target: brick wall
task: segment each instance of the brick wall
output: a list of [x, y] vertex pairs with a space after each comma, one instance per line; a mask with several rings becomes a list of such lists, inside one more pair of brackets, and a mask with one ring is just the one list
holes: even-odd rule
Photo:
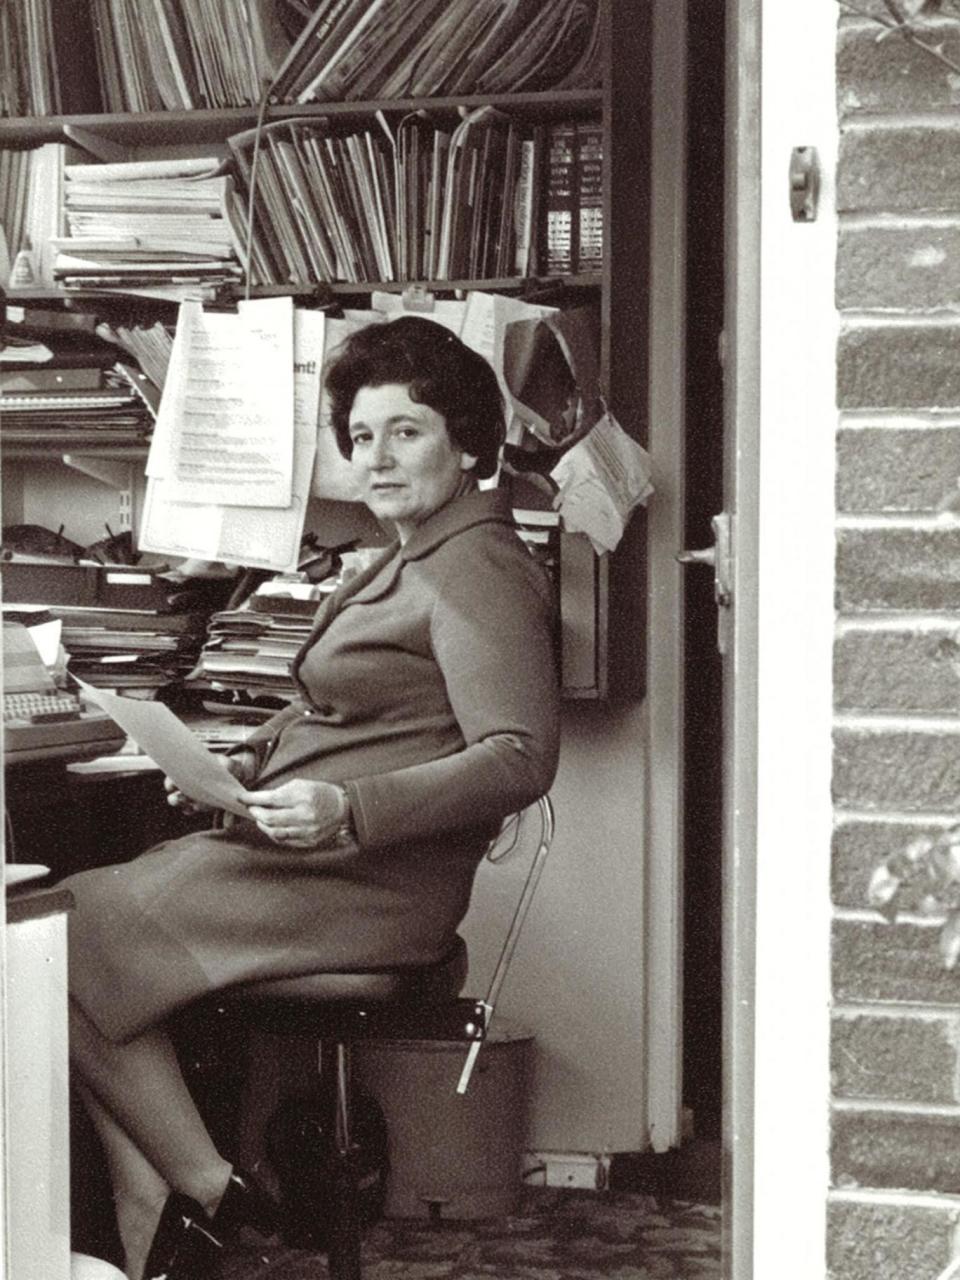
[[[895, 926], [864, 908], [867, 879], [876, 862], [920, 832], [939, 829], [960, 815], [960, 517], [960, 319], [960, 76], [895, 35], [878, 42], [879, 27], [867, 18], [844, 16], [838, 25], [837, 84], [841, 135], [837, 190], [839, 221], [837, 296], [841, 325], [838, 347], [836, 728], [834, 770], [836, 825], [833, 853], [834, 948], [832, 1183], [828, 1231], [830, 1280], [937, 1280], [960, 1251], [960, 974], [943, 971], [937, 950], [937, 923], [921, 915], [917, 901]], [[944, 20], [933, 34], [948, 56], [960, 63], [960, 22]], [[858, 0], [864, 13], [890, 16], [881, 0]]]

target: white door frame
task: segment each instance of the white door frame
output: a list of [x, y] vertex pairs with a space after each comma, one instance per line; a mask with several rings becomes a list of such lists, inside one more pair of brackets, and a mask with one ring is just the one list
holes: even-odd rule
[[[799, 9], [777, 0], [729, 0], [729, 63], [728, 432], [736, 515], [734, 603], [735, 662], [728, 702], [726, 833], [728, 1191], [729, 1273], [736, 1280], [813, 1280], [826, 1274], [825, 1225], [829, 1162], [829, 868], [832, 820], [830, 791], [833, 609], [836, 312], [833, 301], [836, 233], [833, 193], [837, 132], [834, 99], [835, 3], [823, 2]], [[791, 148], [816, 146], [822, 166], [818, 219], [799, 224], [790, 217], [789, 184]]]

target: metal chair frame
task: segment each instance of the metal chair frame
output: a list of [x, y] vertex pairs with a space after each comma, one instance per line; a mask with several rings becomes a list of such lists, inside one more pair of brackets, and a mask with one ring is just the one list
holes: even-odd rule
[[332, 1280], [360, 1280], [361, 1225], [358, 1192], [357, 1148], [354, 1141], [351, 1105], [351, 1044], [360, 1039], [397, 1039], [463, 1041], [468, 1049], [456, 1088], [458, 1094], [466, 1094], [481, 1046], [489, 1032], [499, 998], [552, 843], [555, 826], [553, 806], [547, 796], [539, 800], [540, 835], [485, 996], [479, 999], [451, 996], [420, 996], [401, 991], [396, 998], [382, 991], [364, 995], [363, 984], [384, 974], [346, 975], [347, 985], [356, 979], [358, 996], [328, 1000], [297, 994], [297, 979], [267, 980], [222, 991], [212, 1003], [217, 1015], [236, 1016], [245, 1024], [275, 1035], [309, 1037], [317, 1039], [317, 1088], [326, 1131], [334, 1135], [335, 1162], [328, 1213], [328, 1265]]

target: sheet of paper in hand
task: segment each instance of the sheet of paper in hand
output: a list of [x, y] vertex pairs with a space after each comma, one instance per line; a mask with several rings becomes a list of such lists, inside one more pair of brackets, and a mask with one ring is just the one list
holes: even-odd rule
[[249, 817], [243, 798], [247, 792], [229, 772], [223, 760], [207, 749], [184, 723], [162, 703], [124, 697], [78, 680], [85, 698], [101, 707], [156, 763], [183, 793], [195, 801], [228, 811], [242, 817]]

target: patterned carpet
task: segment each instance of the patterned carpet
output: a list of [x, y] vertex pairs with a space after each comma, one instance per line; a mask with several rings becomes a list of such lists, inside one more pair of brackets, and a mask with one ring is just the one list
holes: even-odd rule
[[[417, 1220], [384, 1220], [364, 1233], [363, 1280], [564, 1280], [721, 1280], [721, 1209], [717, 1206], [662, 1200], [643, 1194], [604, 1193], [526, 1188], [518, 1212], [507, 1218], [478, 1222], [432, 1222]], [[299, 1250], [238, 1250], [223, 1271], [226, 1280], [324, 1280], [328, 1273], [323, 1257]]]

